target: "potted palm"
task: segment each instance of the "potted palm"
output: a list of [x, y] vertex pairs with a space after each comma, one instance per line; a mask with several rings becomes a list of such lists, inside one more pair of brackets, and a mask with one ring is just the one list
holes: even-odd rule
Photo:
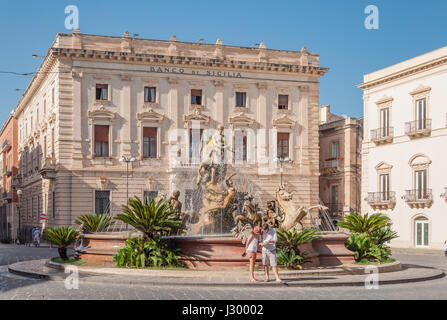
[[73, 243], [77, 240], [79, 236], [79, 232], [75, 229], [71, 227], [58, 227], [54, 228], [51, 228], [44, 231], [43, 235], [43, 239], [47, 240], [54, 244], [58, 245], [58, 252], [61, 259], [65, 261], [69, 260], [67, 253], [67, 247]]

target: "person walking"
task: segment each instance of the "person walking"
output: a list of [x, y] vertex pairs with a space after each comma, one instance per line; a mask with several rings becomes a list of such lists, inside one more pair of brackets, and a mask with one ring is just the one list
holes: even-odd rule
[[36, 228], [33, 235], [34, 237], [34, 243], [35, 247], [39, 247], [40, 245], [40, 238], [41, 234], [39, 229], [37, 228]]
[[259, 226], [255, 226], [252, 232], [247, 241], [246, 246], [246, 250], [243, 256], [247, 256], [249, 258], [250, 262], [250, 282], [256, 283], [259, 282], [254, 276], [254, 272], [256, 261], [259, 244], [262, 238], [261, 235], [261, 229]]
[[281, 281], [278, 271], [277, 263], [277, 259], [276, 244], [278, 240], [276, 230], [272, 228], [270, 228], [268, 224], [263, 224], [262, 229], [262, 255], [264, 268], [266, 277], [265, 282], [270, 282], [269, 272], [269, 268], [272, 267], [277, 283], [286, 284], [282, 279]]

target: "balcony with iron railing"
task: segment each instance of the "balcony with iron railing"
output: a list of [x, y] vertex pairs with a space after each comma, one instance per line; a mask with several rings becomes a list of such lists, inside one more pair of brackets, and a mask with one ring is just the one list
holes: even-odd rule
[[433, 201], [433, 194], [431, 189], [418, 189], [414, 190], [407, 190], [405, 195], [403, 198], [406, 202], [411, 208], [422, 208], [429, 207], [432, 205]]
[[413, 138], [430, 135], [431, 134], [432, 126], [432, 120], [430, 119], [420, 119], [418, 120], [405, 123], [405, 134]]
[[390, 191], [388, 192], [380, 192], [368, 193], [367, 202], [374, 210], [382, 210], [393, 209], [397, 203], [396, 198], [396, 192], [392, 192]]
[[382, 144], [392, 142], [394, 137], [394, 128], [392, 127], [383, 127], [385, 128], [374, 129], [376, 130], [371, 130], [371, 141], [372, 141], [377, 144]]

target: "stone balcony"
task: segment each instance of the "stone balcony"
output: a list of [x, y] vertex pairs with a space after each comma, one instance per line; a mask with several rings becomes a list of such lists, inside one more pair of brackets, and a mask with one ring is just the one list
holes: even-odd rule
[[405, 195], [403, 198], [408, 205], [412, 208], [430, 208], [433, 203], [433, 194], [431, 189], [428, 189], [424, 190], [407, 190]]
[[409, 136], [411, 138], [416, 138], [424, 136], [428, 136], [431, 134], [432, 128], [432, 120], [430, 119], [424, 119], [422, 120], [418, 120], [405, 123], [405, 134]]
[[394, 135], [394, 129], [393, 127], [389, 127], [387, 128], [381, 128], [373, 130], [371, 130], [371, 141], [373, 141], [376, 145], [379, 144], [391, 143], [393, 141]]
[[396, 192], [377, 192], [375, 193], [368, 193], [367, 202], [374, 210], [386, 210], [391, 209], [391, 211], [395, 207], [397, 202], [396, 199]]
[[339, 158], [335, 158], [333, 159], [329, 159], [324, 162], [323, 167], [323, 175], [328, 175], [335, 174], [343, 172], [344, 160], [345, 159]]
[[43, 179], [55, 179], [56, 177], [56, 159], [52, 158], [46, 158], [44, 161], [42, 168], [39, 172]]

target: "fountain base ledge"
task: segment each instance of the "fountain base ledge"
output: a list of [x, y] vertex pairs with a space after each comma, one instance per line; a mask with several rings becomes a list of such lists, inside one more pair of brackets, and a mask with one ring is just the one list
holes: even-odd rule
[[[171, 238], [183, 254], [180, 259], [185, 266], [192, 269], [207, 269], [245, 267], [249, 264], [249, 260], [241, 256], [245, 249], [245, 245], [239, 240], [229, 237], [221, 237], [175, 237]], [[331, 267], [354, 264], [354, 253], [348, 250], [345, 246], [345, 242], [349, 236], [343, 233], [332, 232], [330, 233], [320, 233], [321, 239], [312, 243], [302, 245], [301, 250], [307, 253], [308, 257], [311, 261], [304, 266], [308, 268], [325, 267]], [[113, 258], [117, 251], [125, 245], [125, 241], [130, 237], [136, 237], [136, 234], [131, 233], [106, 233], [90, 234], [84, 235], [84, 240], [88, 248], [80, 253], [80, 258], [87, 262], [88, 265], [95, 266], [110, 266], [114, 265]], [[262, 265], [261, 254], [258, 254], [258, 263]]]

